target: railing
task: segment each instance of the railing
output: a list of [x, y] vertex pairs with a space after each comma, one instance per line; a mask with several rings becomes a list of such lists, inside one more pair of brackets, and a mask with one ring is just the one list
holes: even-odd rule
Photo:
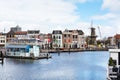
[[27, 52], [14, 52], [10, 51], [5, 54], [8, 56], [25, 56], [23, 55]]
[[109, 78], [110, 76], [111, 80], [120, 80], [120, 79], [118, 79], [118, 77], [120, 73], [120, 68], [111, 66], [109, 66]]
[[23, 44], [32, 45], [42, 45], [42, 43], [37, 43], [39, 42], [35, 43], [37, 42], [22, 42], [24, 43], [20, 42], [21, 43], [17, 42], [9, 42], [8, 44], [7, 42], [7, 46], [9, 44], [17, 44], [15, 45], [19, 44]]

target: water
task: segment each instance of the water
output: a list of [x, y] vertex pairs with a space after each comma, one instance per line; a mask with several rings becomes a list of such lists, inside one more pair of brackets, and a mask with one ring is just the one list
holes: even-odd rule
[[107, 64], [109, 55], [108, 52], [76, 52], [74, 53], [69, 53], [71, 54], [65, 53], [61, 53], [60, 55], [56, 54], [52, 54], [52, 59], [34, 60], [28, 60], [10, 59], [6, 58], [3, 65], [0, 64], [0, 80], [106, 80], [107, 68]]

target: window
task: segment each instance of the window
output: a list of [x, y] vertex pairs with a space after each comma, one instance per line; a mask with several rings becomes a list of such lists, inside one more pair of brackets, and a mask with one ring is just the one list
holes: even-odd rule
[[54, 42], [57, 43], [58, 43], [58, 40], [55, 39]]
[[73, 37], [74, 39], [74, 34]]
[[55, 36], [53, 36], [53, 39], [55, 39]]
[[59, 36], [59, 39], [61, 39], [61, 36]]
[[58, 36], [56, 36], [56, 39], [58, 39]]
[[72, 35], [74, 36], [72, 37], [77, 39], [79, 37], [76, 35]]
[[66, 42], [66, 39], [63, 41]]
[[66, 38], [66, 34], [64, 34], [65, 39]]
[[59, 43], [62, 41], [58, 40], [58, 44]]
[[75, 38], [78, 38], [77, 34]]
[[68, 37], [70, 37], [70, 34], [68, 34]]
[[65, 45], [64, 43], [64, 47], [65, 49]]
[[70, 39], [67, 41], [70, 42]]

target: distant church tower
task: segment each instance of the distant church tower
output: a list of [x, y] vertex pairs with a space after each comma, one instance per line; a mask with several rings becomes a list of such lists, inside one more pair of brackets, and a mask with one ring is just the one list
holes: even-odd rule
[[22, 30], [21, 27], [20, 28], [18, 24], [16, 27], [11, 27], [11, 31], [18, 32], [16, 31], [21, 31]]
[[93, 26], [92, 28], [93, 22], [91, 22], [91, 29], [90, 27], [91, 33], [89, 37], [88, 35], [89, 39], [89, 44], [91, 45], [95, 45], [96, 43], [96, 39], [97, 37], [95, 32], [95, 28]]

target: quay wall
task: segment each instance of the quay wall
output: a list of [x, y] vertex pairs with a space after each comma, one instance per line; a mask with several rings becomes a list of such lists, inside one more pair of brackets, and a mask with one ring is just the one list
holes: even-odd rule
[[106, 48], [102, 49], [62, 49], [64, 50], [56, 49], [52, 49], [46, 50], [48, 49], [42, 49], [40, 50], [42, 54], [43, 53], [52, 53], [65, 52], [76, 52], [89, 51], [108, 51], [108, 49], [104, 49]]

